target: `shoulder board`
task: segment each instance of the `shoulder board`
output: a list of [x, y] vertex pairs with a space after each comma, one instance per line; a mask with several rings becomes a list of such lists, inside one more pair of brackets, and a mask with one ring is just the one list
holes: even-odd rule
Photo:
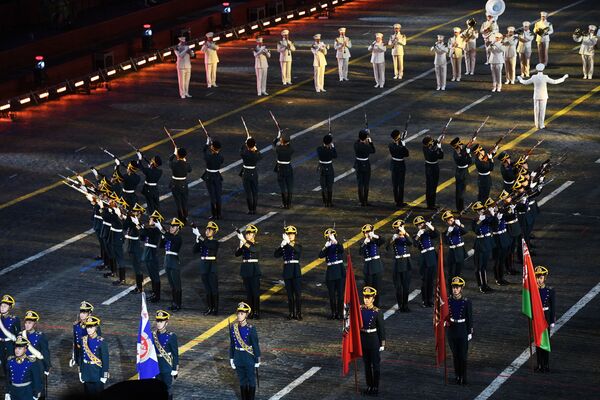
[[250, 329], [254, 328], [254, 326], [250, 324], [249, 324], [246, 326]]
[[374, 306], [373, 309], [375, 311], [379, 312], [379, 308], [378, 308]]
[[32, 363], [37, 361], [37, 358], [32, 356], [28, 356], [26, 357], [28, 361], [32, 362]]
[[96, 339], [100, 341], [104, 341], [104, 338], [101, 336], [97, 336]]
[[360, 309], [365, 309], [365, 306], [364, 305], [360, 305]]
[[14, 357], [16, 356], [9, 356], [8, 358], [7, 356], [7, 361], [9, 361], [16, 358]]

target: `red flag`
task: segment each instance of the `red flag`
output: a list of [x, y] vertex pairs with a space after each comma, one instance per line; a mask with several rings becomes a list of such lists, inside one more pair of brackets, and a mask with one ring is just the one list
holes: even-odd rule
[[434, 302], [434, 313], [433, 320], [436, 348], [436, 359], [437, 367], [446, 359], [445, 331], [444, 323], [448, 318], [449, 314], [447, 293], [445, 275], [444, 276], [443, 249], [442, 239], [440, 241], [440, 247], [438, 257], [438, 266], [437, 281]]
[[342, 350], [343, 376], [348, 375], [350, 362], [357, 358], [362, 357], [362, 347], [360, 337], [360, 330], [363, 324], [358, 293], [350, 255], [349, 253], [347, 258], [348, 262], [345, 285], [344, 306], [344, 319], [342, 343]]

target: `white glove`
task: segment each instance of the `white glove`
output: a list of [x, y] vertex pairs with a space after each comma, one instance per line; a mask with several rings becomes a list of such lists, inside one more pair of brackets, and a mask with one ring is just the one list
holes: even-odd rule
[[198, 228], [196, 227], [195, 226], [192, 230], [192, 232], [196, 237], [200, 236], [200, 232]]
[[384, 346], [380, 346], [379, 351], [380, 352], [384, 351]]
[[230, 362], [231, 368], [235, 370], [236, 368], [235, 363], [234, 365], [234, 360], [232, 359], [230, 359]]
[[137, 156], [140, 161], [143, 159], [142, 153], [138, 151], [137, 153], [136, 151]]
[[160, 222], [159, 221], [155, 221], [155, 226], [161, 231], [163, 231], [163, 228]]
[[472, 334], [468, 334], [468, 340], [469, 342], [472, 338]]
[[332, 234], [329, 235], [329, 239], [331, 243], [332, 244], [337, 244], [337, 241], [334, 235]]
[[461, 227], [463, 226], [460, 220], [459, 219], [455, 219], [455, 223], [457, 226], [461, 226]]
[[9, 393], [6, 393], [5, 396], [5, 400], [11, 400], [11, 397]]
[[516, 205], [512, 204], [510, 205], [509, 206], [510, 209], [513, 213], [516, 207]]
[[260, 362], [258, 362], [254, 364], [255, 369], [256, 368], [259, 368], [260, 366]]
[[87, 194], [85, 195], [87, 199], [90, 203], [92, 203], [94, 199], [92, 195], [91, 194]]
[[289, 244], [284, 240], [283, 239], [280, 245], [281, 249], [282, 248], [286, 246], [286, 244]]
[[555, 326], [555, 325], [553, 322], [550, 326], [553, 330]]
[[434, 228], [431, 222], [427, 222], [426, 225], [429, 229], [433, 231], [434, 229]]
[[420, 236], [418, 237], [422, 236], [425, 231], [423, 229], [419, 229], [418, 233], [417, 231], [417, 236]]
[[368, 237], [372, 239], [373, 237], [374, 239], [374, 233], [375, 232], [371, 231], [368, 233]]
[[104, 384], [107, 382], [107, 378], [106, 377], [102, 377], [101, 379], [100, 377], [100, 381]]
[[241, 242], [245, 241], [244, 237], [241, 233], [237, 233], [237, 235], [236, 235], [240, 241]]
[[437, 146], [440, 150], [442, 148], [442, 144], [438, 142], [437, 145]]
[[392, 241], [394, 241], [400, 236], [397, 234], [393, 234], [392, 239]]
[[178, 371], [176, 370], [172, 370], [171, 372], [171, 376], [176, 377], [177, 377], [178, 373]]
[[206, 142], [207, 147], [209, 144], [210, 146], [210, 141], [211, 143], [210, 138], [211, 137], [207, 137]]
[[131, 217], [131, 221], [137, 226], [139, 226], [140, 225], [139, 220], [137, 217]]
[[564, 77], [565, 79], [569, 77], [569, 74], [565, 74]]
[[404, 226], [401, 226], [399, 229], [399, 233], [406, 235], [406, 232]]
[[95, 169], [97, 168], [92, 167], [91, 170], [97, 180], [98, 178], [99, 175], [97, 170]]
[[481, 221], [485, 220], [486, 216], [485, 218], [485, 215], [481, 214], [478, 218], [479, 221]]
[[98, 204], [101, 210], [102, 209], [104, 208], [104, 203], [101, 201], [99, 201]]
[[370, 243], [370, 239], [368, 237], [366, 238], [365, 238], [363, 242], [365, 245], [369, 243]]
[[49, 377], [50, 371], [44, 371], [44, 373], [47, 377], [48, 375]]
[[115, 214], [120, 217], [122, 217], [122, 215], [121, 210], [117, 207], [115, 207]]
[[326, 241], [325, 246], [327, 248], [331, 246], [331, 241], [327, 240], [329, 241]]
[[454, 226], [449, 226], [448, 228], [448, 232], [452, 232], [454, 230]]
[[75, 360], [76, 359], [72, 358], [70, 359], [68, 364], [70, 368], [74, 367], [76, 364]]
[[497, 215], [497, 219], [499, 220], [503, 218], [503, 213], [498, 212]]
[[120, 166], [120, 160], [117, 158], [115, 158], [114, 161], [117, 166]]
[[492, 216], [494, 216], [496, 214], [496, 210], [494, 208], [490, 208], [489, 211]]
[[282, 238], [284, 243], [289, 244], [290, 242], [289, 237], [286, 233], [282, 234]]
[[177, 155], [177, 150], [178, 150], [176, 146], [174, 149], [174, 150], [173, 154], [176, 155]]
[[79, 372], [79, 379], [81, 383], [84, 383], [84, 381], [83, 381], [81, 372]]
[[245, 242], [245, 240], [240, 240], [239, 242], [239, 246], [237, 247], [242, 248], [244, 246]]
[[469, 154], [470, 154], [471, 150], [471, 149], [467, 147], [466, 149], [466, 153]]
[[404, 148], [406, 144], [404, 140], [401, 140], [401, 144]]

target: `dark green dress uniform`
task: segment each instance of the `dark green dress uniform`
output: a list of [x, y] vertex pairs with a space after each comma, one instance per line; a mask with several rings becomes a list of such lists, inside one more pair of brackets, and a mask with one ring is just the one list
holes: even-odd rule
[[43, 387], [41, 379], [42, 372], [40, 370], [40, 365], [35, 357], [24, 356], [19, 358], [13, 356], [8, 357], [6, 368], [7, 372], [8, 389], [7, 392], [11, 396], [11, 400], [30, 400], [36, 398], [41, 392]]
[[[256, 212], [258, 197], [258, 172], [256, 168], [257, 164], [262, 158], [262, 153], [259, 151], [252, 151], [243, 143], [240, 153], [242, 160], [242, 168], [240, 175], [242, 178], [243, 187], [246, 195], [247, 205], [249, 210], [248, 214], [254, 215]], [[251, 137], [252, 143], [255, 143]]]
[[329, 297], [331, 314], [330, 319], [343, 319], [344, 290], [346, 271], [344, 260], [344, 250], [343, 245], [336, 243], [322, 248], [319, 254], [319, 258], [324, 258], [327, 266], [325, 279]]
[[111, 220], [111, 224], [109, 236], [109, 242], [112, 250], [113, 260], [113, 264], [116, 270], [113, 270], [113, 274], [118, 271], [118, 280], [113, 283], [116, 284], [125, 284], [126, 272], [123, 250], [124, 239], [123, 228], [123, 220], [113, 211]]
[[138, 202], [136, 191], [139, 184], [141, 180], [140, 176], [136, 174], [137, 168], [137, 162], [133, 161], [127, 166], [127, 173], [123, 174], [121, 171], [121, 166], [117, 166], [116, 172], [120, 177], [123, 181], [122, 186], [122, 195], [126, 202], [131, 207]]
[[102, 226], [100, 230], [100, 239], [105, 251], [106, 260], [104, 265], [112, 271], [104, 274], [105, 277], [113, 276], [116, 267], [115, 265], [113, 252], [110, 241], [110, 229], [112, 224], [112, 220], [114, 217], [114, 213], [110, 211], [110, 207], [104, 206], [102, 214]]
[[124, 233], [124, 239], [126, 240], [127, 248], [127, 252], [130, 256], [131, 260], [131, 264], [134, 271], [136, 282], [136, 293], [141, 293], [143, 289], [143, 273], [141, 263], [142, 265], [142, 242], [140, 239], [140, 230], [131, 219], [131, 216], [128, 216], [123, 224]]
[[448, 247], [448, 251], [446, 260], [447, 264], [449, 281], [456, 276], [462, 276], [462, 271], [466, 257], [466, 252], [464, 246], [465, 245], [463, 237], [466, 233], [465, 229], [461, 226], [455, 223], [453, 225], [449, 226], [444, 234], [444, 240]]
[[[6, 336], [2, 330], [0, 330], [0, 362], [5, 373], [5, 377], [7, 374], [7, 366], [6, 361], [8, 357], [14, 354], [14, 343], [11, 339], [6, 337]], [[7, 313], [0, 316], [0, 322], [2, 323], [6, 330], [17, 336], [21, 328], [20, 319], [16, 316]]]
[[181, 309], [182, 305], [182, 292], [180, 264], [180, 259], [179, 255], [182, 244], [182, 240], [180, 235], [167, 232], [163, 235], [160, 247], [165, 249], [164, 266], [168, 281], [172, 291], [172, 302], [171, 311], [177, 311]]
[[145, 197], [147, 205], [148, 214], [151, 214], [155, 211], [160, 211], [160, 198], [158, 188], [158, 183], [163, 173], [162, 169], [158, 168], [162, 165], [162, 161], [158, 155], [155, 155], [148, 166], [141, 165], [141, 171], [145, 176], [145, 180], [141, 192]]
[[470, 153], [470, 149], [461, 144], [459, 151], [453, 151], [453, 159], [456, 165], [455, 172], [455, 202], [457, 211], [460, 212], [464, 210], [464, 195], [467, 188], [469, 174], [468, 169], [472, 162], [472, 157]]
[[[223, 216], [221, 215], [222, 201], [222, 183], [223, 179], [220, 170], [224, 162], [224, 157], [217, 151], [221, 149], [221, 145], [218, 141], [214, 141], [211, 145], [205, 145], [203, 151], [206, 165], [206, 169], [202, 177], [205, 182], [207, 190], [209, 194], [211, 206], [211, 214], [213, 219], [219, 219]], [[212, 152], [211, 147], [216, 150]]]
[[503, 181], [503, 190], [504, 190], [510, 193], [512, 191], [512, 187], [515, 182], [516, 178], [516, 172], [514, 167], [512, 163], [502, 163], [500, 168]]
[[176, 205], [178, 217], [182, 222], [186, 223], [188, 212], [188, 195], [189, 193], [188, 188], [187, 175], [193, 170], [185, 159], [187, 152], [182, 148], [178, 148], [178, 156], [172, 154], [169, 159], [169, 165], [172, 171], [172, 178], [169, 186], [172, 192], [174, 200]]
[[282, 247], [278, 247], [274, 252], [274, 257], [283, 259], [283, 266], [282, 277], [284, 281], [287, 295], [289, 314], [288, 319], [295, 319], [302, 320], [301, 303], [301, 284], [302, 278], [300, 260], [302, 250], [302, 246], [296, 243], [287, 243]]
[[392, 248], [394, 253], [393, 281], [396, 293], [396, 300], [400, 311], [405, 312], [409, 311], [408, 304], [408, 299], [410, 286], [412, 266], [410, 259], [410, 252], [409, 248], [413, 243], [408, 234], [402, 236], [398, 235], [392, 242], [387, 244], [386, 249]]
[[245, 245], [235, 251], [235, 257], [242, 257], [242, 261], [240, 267], [240, 276], [242, 277], [246, 293], [247, 301], [253, 311], [249, 318], [260, 318], [260, 278], [262, 274], [259, 263], [259, 246], [255, 243], [247, 242], [248, 246]]
[[358, 195], [361, 206], [369, 206], [368, 200], [369, 188], [371, 173], [371, 166], [369, 158], [369, 155], [375, 153], [375, 148], [373, 142], [363, 142], [368, 136], [367, 131], [361, 131], [359, 138], [354, 144], [355, 160], [354, 167], [356, 171]]
[[415, 235], [414, 240], [414, 245], [419, 249], [420, 253], [419, 269], [422, 280], [421, 292], [422, 298], [422, 303], [424, 307], [433, 307], [433, 288], [437, 265], [437, 253], [434, 247], [434, 240], [436, 240], [438, 236], [437, 230], [433, 230], [433, 231], [426, 227], [421, 235]]
[[247, 324], [243, 326], [236, 322], [230, 326], [230, 342], [229, 357], [233, 362], [237, 374], [240, 382], [240, 387], [243, 399], [253, 400], [255, 396], [256, 385], [255, 366], [259, 361], [261, 355], [257, 331], [254, 326]]
[[208, 307], [204, 315], [218, 315], [218, 309], [219, 298], [218, 287], [218, 279], [217, 256], [219, 245], [219, 241], [213, 238], [206, 238], [202, 236], [197, 236], [193, 251], [195, 254], [199, 254], [200, 258], [199, 265], [199, 270], [206, 293], [206, 299]]
[[515, 205], [511, 204], [506, 207], [505, 216], [506, 221], [507, 225], [507, 231], [511, 239], [511, 243], [508, 256], [506, 265], [507, 271], [510, 275], [515, 275], [519, 272], [514, 268], [514, 261], [515, 253], [520, 246], [520, 238], [522, 233], [517, 214]]
[[151, 302], [158, 302], [160, 299], [160, 291], [161, 291], [159, 259], [158, 260], [157, 249], [160, 243], [161, 237], [161, 232], [156, 226], [144, 226], [140, 231], [140, 236], [143, 241], [143, 246], [142, 261], [145, 262], [148, 274], [151, 280], [152, 290], [153, 293], [150, 299]]
[[[76, 321], [73, 325], [73, 349], [72, 358], [78, 366], [81, 359], [82, 345], [83, 337], [87, 336], [87, 331], [85, 326], [85, 322], [80, 321]], [[97, 333], [100, 337], [102, 335], [100, 325], [97, 329]]]
[[489, 215], [484, 215], [484, 219], [475, 218], [472, 223], [472, 229], [475, 233], [474, 252], [474, 260], [477, 283], [482, 293], [488, 292], [492, 290], [487, 283], [487, 269], [488, 263], [495, 245], [492, 235], [492, 229], [495, 218]]
[[487, 160], [480, 160], [477, 156], [475, 159], [475, 164], [478, 174], [478, 201], [485, 202], [489, 197], [490, 192], [492, 184], [491, 176], [491, 172], [494, 167], [494, 163], [492, 158], [488, 158]]
[[423, 147], [423, 151], [425, 163], [426, 191], [426, 198], [427, 208], [434, 209], [436, 202], [436, 193], [439, 180], [439, 160], [443, 159], [444, 154], [442, 149], [436, 143], [433, 139], [429, 138], [431, 141], [429, 145], [424, 143]]
[[[550, 334], [552, 326], [556, 323], [555, 306], [555, 290], [550, 287], [546, 286], [543, 288], [539, 288], [539, 291], [543, 309], [545, 318], [548, 325], [548, 331]], [[549, 372], [549, 352], [536, 346], [537, 364], [537, 371], [542, 372]]]
[[169, 398], [172, 399], [173, 371], [178, 371], [179, 361], [179, 353], [177, 337], [175, 333], [166, 331], [162, 332], [157, 330], [153, 332], [153, 341], [157, 355], [159, 367], [159, 374], [155, 377], [165, 383], [169, 394]]
[[[26, 333], [26, 338], [34, 348], [40, 352], [43, 357], [41, 360], [38, 360], [39, 367], [40, 381], [43, 382], [45, 374], [49, 374], [50, 368], [52, 367], [48, 342], [46, 335], [40, 331], [33, 330]], [[25, 355], [30, 356], [34, 356], [28, 349]], [[42, 396], [40, 397], [46, 398], [47, 394], [42, 391]]]
[[454, 370], [456, 377], [456, 383], [465, 385], [467, 382], [467, 360], [469, 335], [473, 333], [472, 318], [472, 305], [470, 300], [464, 297], [457, 299], [450, 297], [448, 301], [449, 313], [449, 318], [447, 330], [448, 343], [453, 355]]
[[512, 242], [512, 238], [508, 232], [506, 219], [502, 212], [497, 212], [494, 217], [496, 220], [493, 226], [492, 233], [495, 242], [495, 246], [492, 252], [492, 256], [494, 261], [494, 272], [496, 283], [499, 285], [503, 285], [510, 284], [504, 278], [504, 270], [505, 270]]
[[367, 386], [371, 389], [372, 393], [377, 394], [378, 392], [380, 376], [380, 348], [385, 341], [385, 331], [383, 315], [380, 309], [376, 307], [368, 308], [361, 304], [361, 310], [363, 326], [361, 328], [360, 332], [364, 366]]
[[100, 379], [108, 379], [109, 375], [109, 356], [108, 345], [103, 337], [97, 335], [93, 338], [85, 335], [82, 339], [82, 348], [80, 362], [79, 362], [81, 378], [84, 386], [84, 390], [86, 394], [93, 394], [100, 393], [104, 388], [104, 384]]
[[326, 207], [332, 207], [333, 185], [335, 176], [333, 164], [333, 159], [337, 159], [337, 151], [332, 142], [332, 135], [326, 135], [323, 140], [323, 144], [317, 148], [317, 152], [319, 163], [318, 165], [319, 177], [323, 202]]
[[[400, 135], [399, 130], [396, 138], [392, 137], [393, 141], [388, 146], [389, 151], [391, 158], [390, 167], [394, 200], [397, 207], [401, 207], [405, 205], [404, 198], [404, 189], [406, 169], [405, 158], [409, 157], [409, 151], [405, 145], [404, 141], [399, 139]], [[395, 130], [392, 135], [396, 132]]]
[[291, 206], [294, 184], [294, 179], [293, 168], [291, 160], [292, 155], [294, 152], [290, 141], [286, 140], [284, 145], [281, 140], [276, 138], [273, 142], [273, 147], [276, 153], [276, 164], [274, 170], [277, 174], [277, 181], [280, 188], [282, 199], [282, 204], [283, 208], [289, 209]]
[[[381, 247], [385, 245], [385, 240], [381, 235], [377, 238], [373, 238], [367, 243], [361, 242], [359, 252], [364, 258], [364, 264], [363, 268], [364, 282], [365, 286], [371, 286], [379, 292], [382, 288], [383, 272], [383, 263], [381, 259]], [[379, 300], [380, 296], [375, 297], [375, 305], [379, 307]]]
[[105, 266], [103, 265], [108, 265], [108, 261], [107, 256], [105, 253], [105, 248], [102, 242], [101, 235], [103, 216], [102, 218], [103, 210], [98, 204], [94, 204], [93, 209], [92, 228], [98, 240], [100, 248], [100, 258], [104, 264], [96, 268], [101, 269]]

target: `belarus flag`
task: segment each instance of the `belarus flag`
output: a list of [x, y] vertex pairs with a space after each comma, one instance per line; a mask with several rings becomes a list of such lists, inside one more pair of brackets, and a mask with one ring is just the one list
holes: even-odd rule
[[145, 293], [142, 293], [142, 306], [137, 345], [137, 358], [136, 365], [139, 375], [139, 379], [151, 379], [155, 377], [159, 374], [159, 369], [155, 347], [152, 338], [152, 334], [146, 303]]

